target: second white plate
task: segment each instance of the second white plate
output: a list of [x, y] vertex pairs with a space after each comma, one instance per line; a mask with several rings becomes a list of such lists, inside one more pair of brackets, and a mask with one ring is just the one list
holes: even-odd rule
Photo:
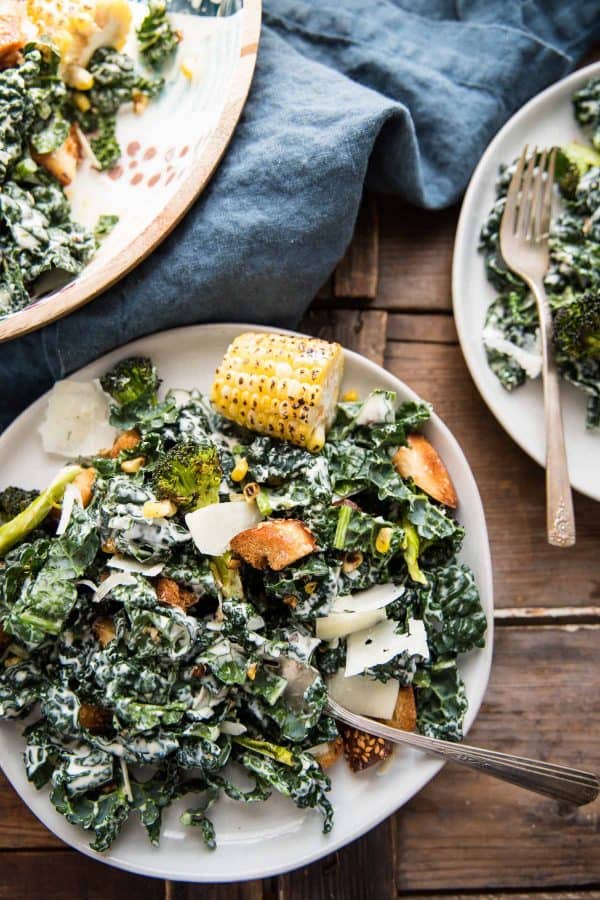
[[[524, 145], [551, 146], [564, 144], [572, 140], [586, 141], [574, 118], [571, 103], [572, 94], [591, 78], [600, 74], [600, 64], [596, 63], [578, 71], [539, 94], [514, 115], [495, 137], [484, 154], [473, 175], [462, 206], [455, 242], [452, 284], [454, 314], [463, 353], [472, 376], [485, 402], [508, 433], [540, 465], [545, 465], [545, 449], [542, 380], [530, 381], [510, 394], [503, 388], [488, 366], [482, 336], [486, 310], [497, 293], [486, 278], [483, 255], [478, 252], [479, 234], [495, 199], [495, 185], [500, 163], [509, 163], [521, 153]], [[600, 435], [585, 430], [586, 394], [563, 382], [561, 395], [571, 483], [574, 488], [596, 500], [600, 500]]]

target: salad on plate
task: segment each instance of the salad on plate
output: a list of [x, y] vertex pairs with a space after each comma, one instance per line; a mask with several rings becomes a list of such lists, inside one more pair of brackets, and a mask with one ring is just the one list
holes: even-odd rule
[[[574, 117], [590, 138], [587, 144], [573, 142], [557, 149], [555, 176], [561, 203], [561, 211], [552, 222], [549, 241], [550, 266], [544, 282], [553, 313], [553, 351], [562, 377], [587, 394], [587, 429], [600, 429], [600, 77], [594, 77], [572, 97]], [[515, 164], [501, 167], [496, 187], [497, 199], [481, 231], [480, 250], [484, 254], [487, 278], [499, 293], [487, 310], [483, 338], [489, 366], [505, 389], [512, 391], [529, 379], [539, 377], [542, 365], [536, 303], [525, 283], [506, 267], [500, 252], [499, 228]]]
[[[161, 394], [159, 373], [148, 357], [124, 358], [96, 382], [60, 381], [50, 394], [40, 431], [45, 450], [69, 461], [40, 493], [9, 486], [0, 494], [0, 716], [23, 731], [26, 776], [71, 823], [94, 832], [92, 848], [107, 850], [133, 812], [158, 844], [163, 810], [183, 795], [190, 801], [180, 821], [195, 828], [208, 848], [217, 846], [209, 809], [224, 795], [241, 803], [261, 802], [275, 792], [322, 814], [324, 832], [333, 828], [329, 770], [343, 756], [358, 778], [385, 766], [393, 750], [389, 743], [341, 725], [323, 713], [328, 694], [350, 710], [429, 735], [460, 741], [467, 702], [458, 662], [460, 655], [484, 645], [486, 623], [473, 573], [456, 559], [465, 533], [454, 514], [459, 501], [441, 458], [420, 430], [431, 414], [428, 404], [410, 401], [398, 404], [394, 392], [375, 390], [362, 399], [352, 393], [339, 397], [343, 365], [342, 347], [321, 340], [268, 333], [245, 333], [234, 339], [215, 375], [210, 397], [176, 388]], [[286, 702], [285, 658], [313, 665], [320, 674], [306, 691], [301, 709]]]

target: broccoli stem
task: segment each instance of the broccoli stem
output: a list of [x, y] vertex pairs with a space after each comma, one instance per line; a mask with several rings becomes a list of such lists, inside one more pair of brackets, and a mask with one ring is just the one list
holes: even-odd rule
[[333, 541], [333, 548], [340, 550], [344, 550], [345, 544], [346, 536], [352, 512], [352, 507], [343, 504], [339, 509], [338, 520], [335, 535]]
[[51, 509], [61, 501], [66, 487], [82, 469], [78, 466], [68, 466], [61, 470], [49, 486], [20, 513], [0, 527], [0, 558], [42, 522]]
[[295, 766], [295, 760], [292, 752], [284, 747], [265, 741], [241, 737], [233, 737], [232, 741], [239, 745], [255, 752], [273, 759], [278, 762], [291, 767]]

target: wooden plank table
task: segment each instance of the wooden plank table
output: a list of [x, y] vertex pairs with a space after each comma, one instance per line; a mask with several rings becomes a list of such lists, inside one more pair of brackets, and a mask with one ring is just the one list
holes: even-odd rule
[[[304, 330], [338, 340], [384, 365], [432, 402], [465, 449], [481, 491], [489, 527], [495, 575], [497, 629], [491, 683], [471, 736], [473, 743], [600, 770], [600, 668], [598, 661], [600, 642], [600, 505], [578, 495], [575, 499], [578, 539], [574, 549], [549, 548], [544, 537], [544, 473], [504, 433], [478, 395], [461, 356], [451, 315], [450, 274], [452, 244], [458, 209], [435, 213], [407, 209], [394, 199], [365, 199], [352, 246], [302, 324]], [[166, 883], [119, 872], [69, 850], [39, 824], [3, 779], [0, 794], [0, 900], [76, 900], [340, 900], [391, 900], [398, 897], [460, 900], [475, 896], [491, 900], [600, 900], [600, 801], [577, 811], [458, 767], [448, 767], [407, 806], [359, 841], [307, 868], [271, 880], [219, 887]]]

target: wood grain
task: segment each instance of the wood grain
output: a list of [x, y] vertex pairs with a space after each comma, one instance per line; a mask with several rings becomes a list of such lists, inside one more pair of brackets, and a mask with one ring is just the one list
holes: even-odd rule
[[458, 205], [446, 210], [434, 212], [401, 205], [393, 197], [381, 197], [379, 201], [380, 223], [379, 288], [373, 307], [397, 311], [442, 311], [451, 309], [451, 264], [454, 236], [459, 210]]
[[598, 564], [598, 549], [600, 545], [600, 504], [578, 494], [574, 496], [578, 535], [576, 546], [565, 551], [547, 545], [545, 530], [545, 491], [543, 470], [515, 445], [484, 405], [468, 373], [459, 346], [390, 341], [386, 350], [386, 367], [434, 404], [435, 409], [458, 439], [471, 465], [482, 496], [491, 541], [495, 587], [495, 602], [498, 607], [594, 606], [600, 598], [600, 568]]
[[374, 196], [367, 194], [363, 199], [359, 211], [352, 240], [346, 253], [336, 268], [333, 278], [333, 293], [335, 297], [374, 299], [377, 295], [379, 260], [379, 222], [377, 205]]
[[[290, 900], [391, 900], [411, 891], [444, 891], [541, 888], [590, 885], [600, 881], [600, 855], [597, 851], [600, 819], [600, 800], [577, 811], [457, 766], [448, 766], [417, 797], [387, 823], [326, 860], [281, 879], [281, 897]], [[504, 628], [497, 632], [491, 683], [475, 726], [469, 736], [471, 743], [598, 770], [600, 766], [600, 669], [597, 665], [598, 630], [584, 628]]]
[[164, 900], [283, 900], [277, 891], [277, 879], [267, 879], [262, 881], [254, 881], [220, 885], [201, 885], [197, 884], [169, 883], [169, 889]]
[[130, 874], [95, 861], [72, 850], [54, 852], [21, 852], [3, 853], [1, 857], [0, 900], [164, 900], [164, 889], [161, 881]]
[[303, 331], [327, 340], [336, 340], [345, 347], [361, 354], [379, 365], [383, 365], [386, 344], [387, 314], [383, 311], [361, 310], [311, 310], [298, 328]]

